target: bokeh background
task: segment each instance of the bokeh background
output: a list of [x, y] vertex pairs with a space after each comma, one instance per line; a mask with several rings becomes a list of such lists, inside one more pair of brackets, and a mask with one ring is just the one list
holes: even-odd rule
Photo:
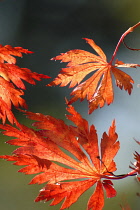
[[[0, 43], [4, 45], [20, 46], [35, 52], [33, 55], [25, 55], [22, 59], [18, 59], [18, 65], [22, 67], [26, 67], [36, 72], [45, 74], [54, 78], [64, 65], [49, 59], [63, 52], [78, 48], [94, 52], [82, 39], [83, 37], [91, 38], [101, 47], [110, 59], [116, 45], [122, 33], [130, 27], [138, 22], [140, 17], [140, 0], [118, 0], [116, 1], [108, 0], [21, 0], [0, 0]], [[134, 78], [135, 82], [131, 96], [115, 87], [115, 100], [113, 104], [97, 110], [88, 117], [88, 110], [86, 101], [82, 103], [78, 102], [74, 104], [77, 110], [92, 124], [96, 126], [100, 139], [103, 132], [107, 131], [113, 119], [116, 118], [117, 131], [121, 144], [121, 148], [115, 160], [116, 160], [118, 169], [115, 174], [125, 173], [129, 172], [130, 161], [134, 162], [133, 155], [134, 151], [140, 151], [133, 138], [140, 140], [140, 74], [139, 69], [127, 69], [126, 71]], [[34, 199], [43, 185], [39, 186], [38, 185], [32, 186], [27, 184], [33, 176], [26, 175], [18, 173], [19, 167], [11, 165], [11, 163], [0, 159], [0, 209], [3, 210], [52, 210], [58, 210], [60, 206], [50, 207], [49, 203], [34, 203]], [[45, 87], [52, 79], [38, 82], [36, 86], [27, 85], [27, 89], [25, 94], [25, 98], [29, 106], [29, 110], [35, 112], [40, 112], [44, 114], [48, 114], [65, 120], [65, 114], [66, 114], [64, 97], [71, 93], [67, 86], [63, 88], [55, 87]], [[139, 210], [140, 200], [136, 193], [140, 192], [140, 186], [134, 177], [127, 178], [129, 179], [114, 182], [115, 188], [119, 193], [115, 198], [106, 199], [104, 210], [108, 210], [112, 209], [116, 210], [121, 209], [120, 204], [128, 203], [133, 210]], [[117, 58], [126, 62], [140, 63], [140, 53], [136, 51], [130, 51], [122, 45], [117, 55]], [[71, 210], [85, 210], [88, 199], [93, 191], [93, 189], [91, 189], [83, 194], [76, 204], [70, 207]], [[140, 29], [136, 29], [134, 33], [128, 35], [126, 39], [127, 44], [134, 48], [140, 48]], [[0, 148], [0, 155], [9, 154], [15, 148], [4, 143], [8, 138], [1, 135]], [[31, 124], [23, 115], [17, 113], [18, 120], [27, 125]]]

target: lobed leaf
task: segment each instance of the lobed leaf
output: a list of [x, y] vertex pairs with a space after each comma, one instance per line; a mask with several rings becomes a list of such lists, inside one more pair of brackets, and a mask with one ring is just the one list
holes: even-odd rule
[[[69, 104], [71, 104], [79, 99], [82, 101], [86, 98], [89, 104], [89, 114], [99, 107], [103, 107], [105, 104], [109, 105], [113, 102], [114, 98], [114, 93], [112, 83], [112, 73], [115, 77], [116, 85], [121, 89], [125, 88], [123, 90], [127, 91], [130, 95], [132, 90], [134, 81], [130, 76], [116, 67], [136, 68], [140, 66], [139, 64], [126, 64], [121, 61], [116, 60], [115, 65], [112, 65], [112, 60], [108, 63], [105, 55], [101, 48], [91, 39], [84, 38], [89, 45], [95, 50], [98, 55], [96, 55], [86, 51], [77, 49], [75, 50], [71, 50], [65, 53], [62, 53], [51, 60], [60, 60], [63, 62], [67, 62], [66, 68], [63, 68], [55, 79], [49, 84], [46, 86], [54, 86], [59, 85], [63, 87], [69, 84], [69, 88], [75, 87], [71, 94], [72, 98], [70, 99]], [[83, 81], [89, 73], [93, 73], [89, 78]], [[115, 54], [113, 54], [114, 59]]]
[[[69, 105], [67, 109], [68, 113], [67, 118], [73, 122], [75, 126], [65, 124], [64, 121], [57, 119], [48, 115], [44, 115], [39, 113], [35, 113], [24, 111], [29, 118], [36, 121], [32, 124], [37, 128], [35, 130], [19, 123], [17, 128], [10, 125], [0, 125], [0, 128], [4, 130], [2, 134], [15, 137], [7, 142], [10, 145], [20, 146], [13, 153], [11, 156], [6, 155], [0, 156], [0, 157], [14, 162], [15, 165], [26, 166], [18, 171], [27, 174], [35, 174], [35, 177], [31, 180], [30, 184], [38, 184], [47, 183], [45, 187], [40, 192], [35, 201], [37, 202], [43, 200], [48, 201], [53, 199], [51, 205], [56, 205], [64, 199], [61, 209], [67, 208], [77, 201], [80, 196], [88, 189], [95, 184], [97, 185], [95, 190], [88, 203], [88, 209], [102, 209], [104, 204], [104, 199], [103, 188], [105, 189], [108, 197], [112, 197], [116, 195], [116, 192], [113, 187], [113, 183], [109, 180], [113, 177], [113, 172], [117, 169], [113, 159], [119, 149], [119, 144], [117, 141], [117, 135], [115, 132], [115, 121], [113, 121], [108, 133], [109, 134], [104, 133], [101, 141], [101, 145], [99, 147], [97, 133], [94, 125], [89, 126], [87, 121], [71, 106]], [[105, 181], [101, 181], [105, 178]]]

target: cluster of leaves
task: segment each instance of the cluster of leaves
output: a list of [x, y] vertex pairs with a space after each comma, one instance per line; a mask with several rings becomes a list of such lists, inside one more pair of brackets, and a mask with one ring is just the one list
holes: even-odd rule
[[32, 53], [32, 52], [28, 50], [21, 47], [12, 47], [9, 45], [4, 46], [0, 45], [0, 119], [2, 119], [2, 122], [5, 123], [7, 117], [11, 123], [17, 123], [16, 119], [12, 111], [12, 103], [17, 109], [20, 106], [27, 109], [27, 105], [25, 101], [21, 96], [25, 95], [24, 94], [23, 90], [25, 90], [26, 89], [24, 84], [22, 80], [24, 80], [29, 83], [33, 85], [35, 85], [36, 84], [34, 80], [40, 80], [43, 78], [49, 78], [49, 77], [42, 74], [40, 74], [33, 72], [26, 68], [20, 68], [20, 67], [16, 65], [16, 59], [14, 56], [22, 57], [23, 52], [27, 54]]
[[[58, 85], [65, 86], [70, 83], [70, 87], [75, 87], [71, 94], [73, 97], [67, 103], [67, 110], [69, 114], [65, 116], [75, 125], [66, 125], [64, 121], [51, 116], [38, 113], [34, 113], [20, 110], [30, 119], [35, 121], [33, 125], [35, 129], [28, 127], [17, 122], [11, 110], [11, 103], [16, 107], [20, 106], [26, 108], [27, 106], [25, 102], [21, 97], [25, 88], [22, 79], [34, 85], [35, 83], [34, 79], [39, 80], [42, 78], [48, 78], [48, 76], [31, 72], [29, 69], [21, 68], [15, 65], [16, 61], [15, 56], [21, 57], [23, 53], [32, 53], [20, 47], [0, 46], [0, 83], [1, 87], [0, 96], [1, 103], [0, 108], [0, 115], [3, 123], [0, 127], [5, 135], [14, 137], [14, 139], [8, 141], [7, 144], [19, 146], [11, 155], [1, 155], [0, 157], [9, 161], [14, 161], [14, 165], [26, 166], [18, 171], [27, 174], [36, 174], [34, 178], [31, 180], [30, 184], [37, 184], [47, 183], [40, 192], [35, 201], [48, 201], [54, 199], [50, 205], [55, 205], [59, 203], [64, 199], [61, 210], [69, 207], [78, 200], [83, 193], [92, 186], [96, 185], [95, 190], [88, 201], [87, 210], [101, 210], [104, 205], [104, 189], [108, 198], [114, 197], [117, 193], [114, 188], [112, 180], [117, 180], [125, 178], [129, 176], [140, 174], [140, 154], [135, 152], [134, 157], [136, 161], [130, 168], [132, 169], [128, 174], [116, 175], [114, 173], [117, 169], [114, 159], [120, 147], [114, 119], [108, 131], [108, 133], [104, 132], [100, 142], [94, 125], [90, 126], [86, 120], [77, 112], [71, 104], [80, 98], [81, 101], [87, 98], [89, 105], [89, 114], [99, 107], [103, 107], [105, 103], [109, 105], [113, 102], [114, 96], [112, 82], [112, 74], [115, 76], [116, 85], [121, 89], [125, 89], [130, 95], [132, 90], [133, 79], [127, 74], [117, 67], [136, 68], [140, 64], [125, 64], [124, 62], [116, 60], [114, 65], [112, 65], [120, 44], [126, 35], [134, 30], [140, 23], [128, 29], [122, 36], [113, 54], [111, 61], [107, 62], [106, 56], [100, 47], [96, 45], [94, 41], [90, 39], [85, 39], [92, 48], [96, 51], [97, 55], [91, 53], [83, 50], [71, 50], [52, 59], [53, 60], [60, 60], [69, 63], [48, 86]], [[82, 82], [86, 75], [93, 72], [93, 75], [87, 80]], [[10, 123], [15, 123], [16, 127], [12, 125], [5, 124], [6, 116]]]

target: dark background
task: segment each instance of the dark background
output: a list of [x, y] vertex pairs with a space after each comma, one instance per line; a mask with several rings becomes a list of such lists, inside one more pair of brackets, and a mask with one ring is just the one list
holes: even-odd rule
[[[64, 65], [50, 60], [54, 56], [72, 49], [83, 49], [92, 52], [94, 51], [81, 39], [85, 37], [91, 38], [101, 47], [110, 59], [116, 45], [122, 33], [130, 27], [138, 22], [140, 17], [140, 0], [119, 0], [115, 1], [109, 0], [40, 0], [2, 0], [0, 3], [0, 44], [5, 45], [20, 46], [35, 52], [31, 55], [25, 55], [22, 59], [18, 59], [18, 65], [21, 67], [26, 67], [35, 72], [46, 74], [54, 78]], [[118, 155], [115, 159], [118, 167], [116, 174], [125, 173], [129, 171], [130, 160], [133, 162], [133, 152], [139, 149], [133, 138], [140, 140], [140, 111], [140, 88], [139, 90], [140, 76], [139, 70], [127, 69], [126, 71], [133, 77], [135, 81], [133, 93], [129, 96], [125, 91], [121, 91], [115, 87], [115, 100], [113, 104], [97, 110], [90, 116], [87, 115], [88, 108], [86, 102], [81, 103], [77, 102], [74, 104], [76, 108], [90, 123], [94, 123], [97, 129], [100, 139], [103, 132], [108, 130], [112, 120], [116, 118], [117, 130], [121, 144], [121, 148]], [[49, 207], [47, 203], [34, 203], [33, 200], [37, 195], [42, 186], [31, 186], [27, 185], [33, 176], [27, 176], [16, 172], [20, 168], [5, 161], [1, 160], [1, 169], [0, 178], [1, 182], [0, 193], [0, 209], [5, 210], [38, 210], [51, 209], [57, 210], [60, 206]], [[65, 120], [65, 102], [64, 97], [71, 93], [67, 86], [63, 88], [55, 87], [50, 88], [45, 86], [53, 79], [49, 79], [41, 82], [37, 82], [36, 86], [27, 85], [25, 96], [30, 111], [53, 115]], [[133, 210], [139, 210], [140, 199], [136, 194], [139, 190], [139, 183], [132, 177], [124, 180], [114, 182], [115, 188], [118, 192], [117, 198], [106, 199], [105, 210], [112, 209], [116, 210], [120, 208], [120, 203], [128, 202]], [[122, 45], [118, 53], [118, 59], [131, 63], [140, 63], [140, 52], [132, 52], [128, 50]], [[134, 33], [129, 35], [126, 39], [129, 46], [136, 48], [140, 48], [140, 29], [137, 29]], [[82, 210], [86, 209], [87, 201], [94, 189], [90, 189], [70, 209], [78, 209]], [[1, 136], [1, 143], [0, 154], [10, 154], [14, 147], [4, 144], [6, 137]], [[29, 125], [31, 123], [20, 114], [18, 117], [22, 123]]]

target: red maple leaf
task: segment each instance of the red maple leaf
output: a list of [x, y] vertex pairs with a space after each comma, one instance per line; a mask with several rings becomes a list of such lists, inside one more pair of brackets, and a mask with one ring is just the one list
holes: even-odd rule
[[[16, 138], [6, 142], [12, 145], [21, 146], [14, 151], [12, 156], [5, 155], [0, 157], [12, 161], [17, 161], [13, 164], [20, 165], [27, 165], [18, 171], [27, 174], [38, 174], [31, 180], [30, 184], [40, 183], [48, 182], [44, 188], [43, 188], [35, 201], [37, 202], [43, 200], [48, 201], [53, 199], [51, 205], [55, 205], [61, 202], [65, 198], [63, 203], [61, 209], [67, 208], [77, 201], [80, 196], [88, 189], [92, 186], [96, 184], [95, 190], [88, 202], [88, 210], [92, 209], [96, 210], [102, 209], [104, 205], [104, 188], [106, 192], [106, 196], [110, 198], [116, 196], [116, 192], [114, 188], [111, 179], [115, 179], [117, 178], [113, 173], [116, 169], [116, 165], [113, 159], [117, 153], [120, 147], [115, 130], [115, 121], [113, 121], [108, 133], [104, 132], [101, 141], [100, 145], [98, 145], [98, 137], [94, 125], [89, 126], [87, 121], [80, 116], [71, 105], [67, 109], [70, 114], [66, 117], [73, 122], [76, 126], [66, 125], [63, 121], [50, 116], [37, 113], [25, 112], [29, 118], [36, 121], [33, 125], [40, 130], [35, 130], [19, 124], [19, 128], [16, 128], [9, 125], [0, 125], [0, 128], [5, 130], [3, 133], [4, 135], [16, 137]], [[68, 150], [69, 154], [63, 152]], [[62, 163], [60, 165], [56, 163]]]
[[12, 56], [15, 56], [22, 57], [22, 53], [32, 53], [32, 52], [22, 48], [23, 47], [14, 47], [14, 48], [8, 45], [4, 46], [0, 45], [0, 119], [1, 118], [4, 124], [6, 120], [6, 116], [7, 118], [11, 123], [17, 123], [16, 119], [13, 114], [12, 111], [12, 103], [16, 108], [20, 106], [19, 105], [22, 107], [27, 108], [26, 101], [22, 98], [20, 97], [24, 95], [24, 93], [22, 89], [26, 89], [24, 84], [22, 80], [34, 85], [36, 84], [34, 80], [40, 80], [43, 78], [51, 78], [47, 76], [42, 74], [39, 74], [35, 72], [31, 72], [29, 69], [25, 68], [21, 68], [16, 65], [15, 66], [16, 60], [16, 58]]
[[[122, 36], [115, 50], [110, 62], [107, 62], [106, 56], [100, 47], [96, 45], [94, 41], [91, 39], [84, 38], [89, 45], [96, 51], [97, 55], [91, 53], [86, 51], [77, 49], [66, 52], [51, 59], [54, 60], [60, 60], [68, 63], [66, 67], [62, 69], [58, 75], [48, 86], [57, 86], [55, 85], [65, 86], [70, 83], [70, 88], [75, 87], [71, 94], [72, 98], [70, 99], [69, 104], [73, 103], [79, 99], [82, 101], [87, 98], [89, 105], [89, 114], [99, 107], [103, 107], [105, 104], [110, 105], [114, 99], [114, 95], [112, 83], [112, 74], [115, 78], [116, 84], [120, 89], [125, 89], [130, 95], [133, 87], [131, 83], [134, 83], [133, 79], [129, 75], [117, 68], [117, 67], [136, 68], [140, 64], [126, 64], [121, 61], [116, 61], [114, 65], [112, 63], [115, 57], [118, 50], [120, 44], [123, 40], [126, 35], [131, 32], [140, 25], [140, 22], [134, 26], [128, 29]], [[94, 73], [88, 79], [82, 82], [82, 81], [89, 73]]]

